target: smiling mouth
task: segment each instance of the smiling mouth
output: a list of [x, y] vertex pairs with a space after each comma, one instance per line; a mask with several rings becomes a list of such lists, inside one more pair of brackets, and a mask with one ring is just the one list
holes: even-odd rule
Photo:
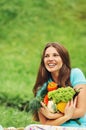
[[56, 64], [53, 64], [51, 63], [47, 65], [51, 68], [55, 67]]

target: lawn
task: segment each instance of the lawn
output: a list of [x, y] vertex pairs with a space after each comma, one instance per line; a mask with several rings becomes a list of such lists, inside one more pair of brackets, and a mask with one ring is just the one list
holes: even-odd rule
[[86, 9], [85, 4], [86, 6], [86, 1], [84, 0], [70, 0], [72, 1], [66, 0], [30, 0], [8, 0], [10, 1], [5, 0], [1, 0], [0, 3], [0, 89], [0, 124], [4, 126], [5, 127], [13, 126], [18, 127], [22, 126], [23, 127], [27, 126], [29, 124], [33, 123], [31, 114], [28, 112], [24, 111], [20, 111], [17, 107], [7, 106], [8, 103], [12, 104], [16, 104], [20, 105], [21, 100], [23, 101], [30, 100], [33, 96], [32, 89], [34, 85], [38, 68], [40, 61], [41, 54], [44, 47], [47, 42], [59, 42], [63, 44], [68, 50], [70, 54], [71, 62], [72, 67], [79, 67], [84, 73], [86, 77], [86, 69], [85, 65], [86, 61], [86, 36], [85, 38], [86, 30]]

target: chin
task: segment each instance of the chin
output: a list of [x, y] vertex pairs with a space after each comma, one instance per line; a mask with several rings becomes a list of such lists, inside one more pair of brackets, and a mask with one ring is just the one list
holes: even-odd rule
[[57, 70], [53, 69], [48, 69], [49, 72], [55, 72]]

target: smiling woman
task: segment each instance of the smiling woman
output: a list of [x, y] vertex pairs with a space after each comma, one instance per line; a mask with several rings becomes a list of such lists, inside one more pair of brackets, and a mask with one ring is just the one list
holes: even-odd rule
[[[48, 94], [47, 86], [50, 81], [55, 83], [58, 86], [57, 89], [62, 88], [62, 87], [65, 88], [69, 86], [75, 89], [76, 90], [80, 90], [80, 91], [76, 98], [68, 101], [65, 108], [64, 113], [60, 112], [53, 113], [49, 111], [49, 110], [44, 101], [42, 102], [41, 103], [41, 107], [38, 112], [37, 110], [34, 114], [34, 118], [35, 120], [39, 120], [41, 123], [42, 124], [57, 126], [59, 125], [64, 126], [70, 126], [71, 128], [72, 124], [74, 127], [81, 127], [74, 120], [79, 119], [77, 120], [81, 122], [81, 126], [86, 127], [86, 122], [85, 124], [86, 116], [86, 105], [85, 101], [86, 89], [86, 80], [84, 75], [82, 71], [78, 68], [71, 68], [69, 54], [66, 48], [62, 45], [58, 43], [48, 43], [45, 47], [43, 52], [39, 69], [37, 77], [36, 82], [33, 89], [34, 95], [34, 96], [39, 98], [40, 100], [40, 97], [43, 98]], [[48, 103], [48, 99], [49, 97], [47, 95], [47, 105]], [[56, 98], [54, 94], [53, 96]], [[55, 103], [54, 99], [53, 102]]]
[[[62, 60], [59, 54], [55, 48], [51, 46], [52, 47], [47, 48], [44, 56], [44, 62], [45, 66], [48, 71], [54, 73], [52, 72], [56, 72], [59, 71], [62, 66]], [[58, 74], [57, 72], [56, 74]]]

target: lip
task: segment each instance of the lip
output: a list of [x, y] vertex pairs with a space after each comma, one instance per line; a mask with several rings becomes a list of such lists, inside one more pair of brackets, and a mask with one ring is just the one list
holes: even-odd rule
[[57, 65], [54, 63], [49, 63], [48, 65], [51, 69], [51, 67], [55, 67]]

